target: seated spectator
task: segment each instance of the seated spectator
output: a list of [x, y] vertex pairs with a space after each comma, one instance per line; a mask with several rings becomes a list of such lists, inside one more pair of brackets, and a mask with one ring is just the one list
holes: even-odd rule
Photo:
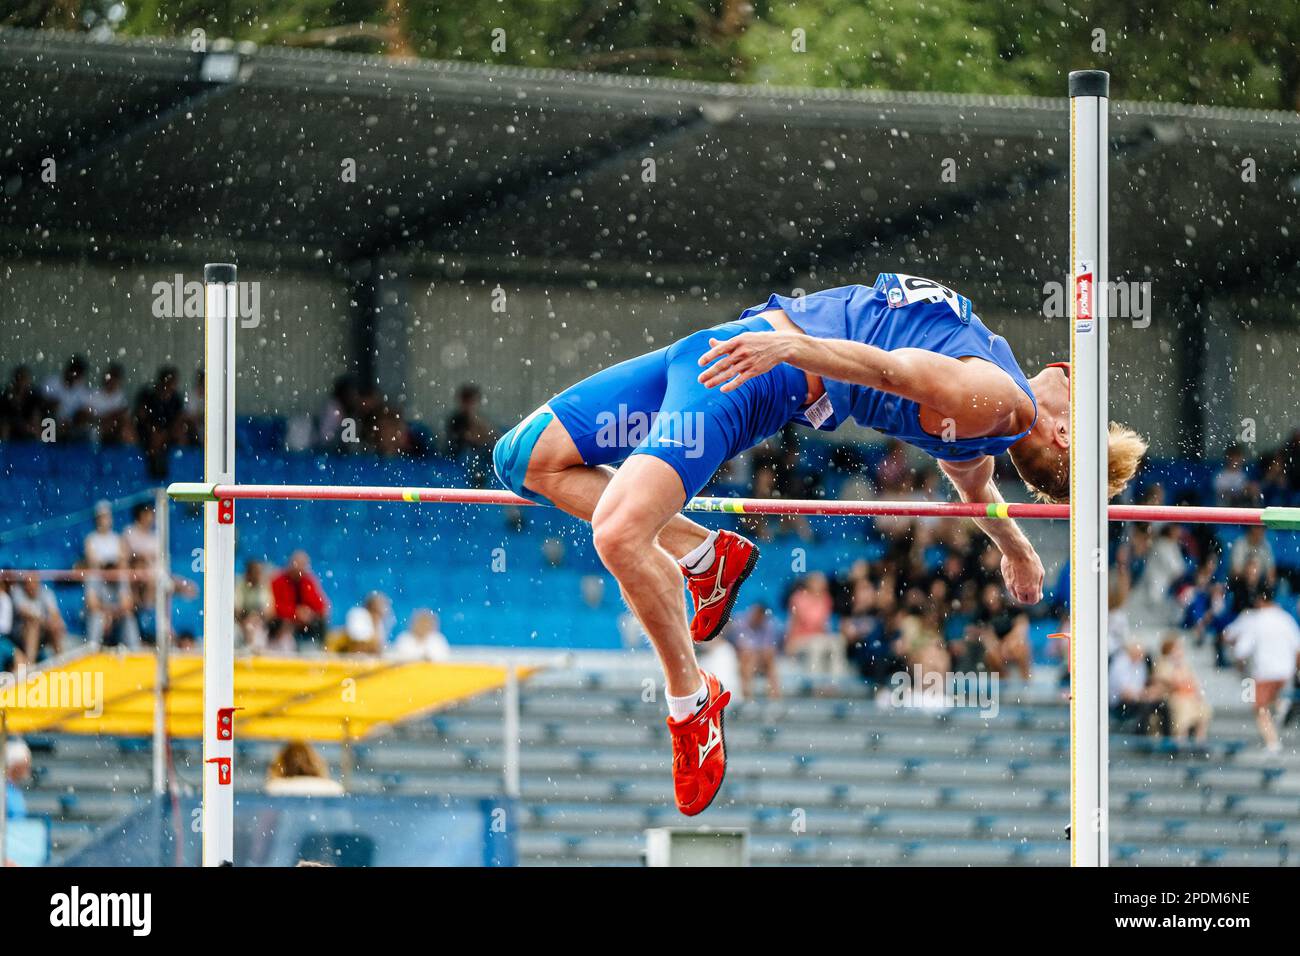
[[1279, 454], [1270, 455], [1263, 461], [1259, 486], [1261, 502], [1264, 506], [1282, 506], [1290, 504], [1290, 490], [1284, 461]]
[[[158, 627], [156, 598], [157, 592], [156, 566], [151, 568], [144, 558], [136, 556], [127, 561], [126, 566], [131, 575], [124, 583], [128, 591], [135, 634], [140, 643], [156, 645]], [[194, 591], [189, 583], [172, 579], [177, 594], [193, 595]]]
[[87, 384], [87, 363], [83, 356], [73, 355], [65, 364], [61, 374], [48, 377], [42, 385], [41, 394], [46, 406], [56, 418], [62, 432], [66, 429], [71, 429], [70, 437], [78, 438], [83, 437], [91, 421], [91, 392]]
[[826, 575], [815, 571], [797, 585], [789, 600], [785, 649], [787, 654], [800, 657], [804, 666], [812, 673], [840, 677], [845, 675], [847, 669], [843, 641], [831, 628], [833, 604]]
[[12, 738], [7, 741], [4, 754], [6, 797], [6, 818], [11, 819], [24, 819], [27, 815], [25, 796], [22, 788], [31, 780], [32, 756], [29, 746], [21, 738]]
[[1260, 595], [1271, 582], [1263, 572], [1261, 562], [1257, 556], [1251, 555], [1245, 559], [1240, 570], [1236, 572], [1228, 572], [1227, 589], [1230, 596], [1233, 609], [1238, 614], [1255, 606]]
[[83, 557], [88, 568], [98, 569], [119, 564], [123, 560], [124, 554], [121, 536], [113, 529], [113, 514], [110, 504], [102, 501], [95, 506], [94, 530], [85, 536], [83, 543]]
[[389, 650], [389, 655], [394, 659], [405, 662], [426, 661], [438, 662], [448, 660], [450, 656], [450, 644], [440, 630], [438, 616], [428, 609], [420, 609], [413, 612], [408, 629], [399, 634]]
[[131, 510], [132, 519], [121, 535], [124, 557], [129, 561], [142, 558], [146, 570], [153, 570], [159, 558], [159, 543], [155, 523], [154, 506], [149, 503], [138, 503]]
[[456, 408], [447, 419], [447, 447], [449, 455], [463, 464], [468, 469], [470, 484], [474, 487], [482, 487], [492, 473], [492, 450], [497, 437], [495, 427], [481, 414], [482, 390], [476, 384], [466, 383], [457, 390]]
[[345, 616], [344, 639], [341, 645], [330, 649], [346, 653], [380, 654], [387, 644], [392, 622], [392, 614], [390, 602], [386, 596], [376, 591], [368, 594], [361, 605], [350, 609]]
[[1155, 734], [1167, 721], [1167, 707], [1162, 690], [1152, 685], [1150, 665], [1142, 645], [1131, 640], [1122, 650], [1111, 658], [1109, 673], [1110, 704], [1112, 716], [1122, 722], [1132, 722], [1138, 734]]
[[184, 403], [178, 389], [178, 372], [174, 366], [165, 366], [159, 372], [153, 385], [140, 391], [136, 404], [136, 426], [140, 443], [146, 455], [151, 476], [159, 478], [165, 477], [168, 471], [167, 457], [170, 450], [186, 442], [188, 435], [184, 414]]
[[284, 746], [269, 766], [264, 791], [269, 796], [342, 796], [345, 792], [342, 785], [330, 777], [328, 766], [323, 757], [306, 741], [293, 741]]
[[14, 369], [9, 383], [0, 393], [0, 440], [32, 440], [40, 438], [43, 403], [36, 389], [30, 367], [20, 364]]
[[1029, 620], [1027, 612], [1009, 605], [1004, 585], [991, 583], [984, 586], [974, 624], [979, 630], [984, 648], [984, 660], [988, 668], [1005, 677], [1012, 668], [1018, 669], [1023, 679], [1028, 682], [1032, 665], [1032, 654], [1029, 639]]
[[[84, 610], [87, 642], [93, 646], [122, 646], [134, 649], [141, 643], [136, 620], [132, 589], [129, 582], [117, 576], [106, 578], [100, 574], [91, 573], [86, 576], [84, 587]], [[122, 564], [114, 564], [103, 570], [120, 571]]]
[[1219, 506], [1234, 507], [1245, 506], [1251, 503], [1249, 479], [1245, 469], [1244, 454], [1240, 446], [1234, 444], [1226, 448], [1223, 465], [1213, 479], [1213, 486], [1216, 502]]
[[780, 629], [766, 604], [759, 600], [749, 607], [741, 618], [730, 623], [728, 627], [728, 638], [735, 647], [739, 660], [741, 690], [743, 698], [752, 700], [754, 680], [759, 675], [766, 677], [768, 698], [779, 699], [781, 695], [777, 659], [781, 641]]
[[329, 612], [329, 603], [318, 580], [311, 570], [309, 556], [300, 550], [293, 553], [287, 566], [271, 580], [271, 590], [274, 608], [274, 616], [270, 626], [276, 640], [284, 642], [291, 640], [300, 648], [305, 642], [323, 643]]
[[890, 633], [886, 625], [886, 620], [879, 612], [876, 586], [868, 579], [859, 579], [854, 583], [849, 612], [840, 619], [840, 631], [845, 643], [848, 658], [864, 681], [876, 687], [886, 684], [891, 676], [903, 666], [893, 651], [893, 642], [897, 636]]
[[38, 663], [42, 647], [47, 647], [56, 655], [62, 653], [66, 628], [53, 592], [47, 585], [43, 585], [35, 572], [25, 575], [20, 585], [10, 592], [14, 607], [16, 642], [28, 664]]
[[14, 605], [9, 591], [10, 583], [0, 580], [0, 673], [13, 673], [26, 664], [23, 656], [16, 643]]
[[358, 416], [358, 395], [355, 381], [350, 375], [336, 378], [330, 395], [318, 415], [318, 441], [321, 447], [332, 450], [347, 450], [360, 440]]
[[410, 432], [400, 412], [391, 406], [384, 405], [377, 412], [374, 419], [373, 444], [375, 452], [381, 457], [396, 457], [409, 454], [412, 447]]
[[1171, 735], [1178, 743], [1191, 739], [1202, 745], [1207, 738], [1212, 709], [1206, 699], [1202, 686], [1185, 654], [1185, 644], [1178, 635], [1170, 635], [1162, 642], [1161, 655], [1155, 666], [1153, 678], [1168, 702]]
[[[1216, 579], [1219, 562], [1219, 556], [1211, 550], [1192, 574], [1174, 587], [1174, 597], [1182, 609], [1179, 626], [1198, 648], [1209, 640], [1215, 648], [1215, 665], [1223, 669], [1233, 665], [1223, 635], [1223, 630], [1236, 614], [1233, 598], [1226, 583]], [[1248, 599], [1253, 602], [1253, 595]]]
[[[267, 649], [270, 635], [268, 623], [274, 615], [274, 605], [270, 585], [266, 578], [264, 563], [250, 559], [246, 564], [244, 574], [236, 585], [234, 602], [235, 618], [245, 646], [255, 653], [259, 653]], [[277, 648], [285, 652], [290, 652], [294, 649], [290, 646]]]
[[1283, 688], [1293, 682], [1300, 660], [1300, 629], [1295, 620], [1275, 603], [1272, 586], [1264, 584], [1256, 595], [1254, 606], [1240, 614], [1226, 629], [1225, 636], [1237, 661], [1253, 682], [1256, 723], [1265, 749], [1270, 754], [1280, 753], [1281, 749], [1273, 712]]
[[1232, 543], [1229, 553], [1229, 575], [1243, 575], [1247, 562], [1256, 560], [1263, 578], [1270, 582], [1276, 580], [1277, 570], [1275, 554], [1264, 527], [1260, 525], [1248, 526], [1246, 531]]
[[100, 387], [91, 393], [88, 406], [91, 418], [97, 428], [100, 443], [106, 445], [130, 445], [136, 442], [135, 426], [130, 411], [130, 403], [125, 390], [123, 367], [117, 363], [112, 363], [106, 369]]
[[193, 386], [184, 392], [183, 400], [182, 422], [187, 444], [198, 444], [202, 443], [205, 400], [205, 370], [201, 366], [196, 369]]
[[941, 706], [947, 706], [948, 677], [951, 673], [951, 659], [933, 608], [926, 611], [908, 610], [900, 611], [896, 618], [897, 637], [894, 643], [895, 652], [902, 662], [911, 684], [913, 694], [912, 703], [918, 705], [933, 700], [933, 690], [937, 687], [945, 688], [944, 698], [933, 701]]

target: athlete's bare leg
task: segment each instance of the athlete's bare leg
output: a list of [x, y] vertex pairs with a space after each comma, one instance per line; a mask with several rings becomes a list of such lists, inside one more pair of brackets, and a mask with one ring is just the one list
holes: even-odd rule
[[684, 503], [685, 497], [680, 477], [670, 464], [648, 455], [633, 455], [613, 474], [592, 513], [593, 541], [601, 560], [618, 581], [625, 599], [642, 624], [658, 654], [665, 676], [667, 694], [684, 697], [698, 690], [701, 680], [687, 620], [680, 568], [674, 556], [659, 543], [664, 530]]
[[[617, 471], [609, 466], [590, 467], [584, 464], [574, 443], [558, 419], [553, 419], [543, 430], [534, 447], [528, 463], [525, 485], [553, 502], [562, 510], [585, 521], [590, 521], [605, 490]], [[671, 516], [659, 531], [658, 544], [676, 560], [703, 543], [709, 532], [706, 528], [678, 513]], [[679, 478], [676, 493], [679, 509], [683, 501]]]

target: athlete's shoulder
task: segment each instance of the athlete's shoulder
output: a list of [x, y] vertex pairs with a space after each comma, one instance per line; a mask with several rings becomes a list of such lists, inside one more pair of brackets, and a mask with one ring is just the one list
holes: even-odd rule
[[971, 300], [946, 286], [932, 279], [905, 274], [883, 273], [878, 276], [872, 289], [882, 294], [891, 308], [924, 308], [936, 306], [948, 307], [963, 322], [969, 323], [974, 315]]

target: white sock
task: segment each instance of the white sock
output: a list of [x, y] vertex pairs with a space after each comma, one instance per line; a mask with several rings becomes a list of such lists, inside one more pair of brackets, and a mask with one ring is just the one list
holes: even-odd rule
[[707, 684], [702, 682], [698, 690], [691, 694], [681, 697], [676, 697], [666, 694], [670, 717], [675, 721], [679, 722], [694, 716], [708, 702], [708, 693]]
[[715, 557], [715, 543], [719, 532], [715, 530], [709, 533], [704, 542], [691, 551], [686, 555], [679, 559], [679, 564], [691, 574], [698, 574], [708, 570], [713, 564]]

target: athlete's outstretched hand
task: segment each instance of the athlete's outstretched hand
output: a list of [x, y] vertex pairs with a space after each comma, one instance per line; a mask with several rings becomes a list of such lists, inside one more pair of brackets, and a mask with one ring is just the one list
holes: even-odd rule
[[1012, 556], [1004, 554], [1001, 560], [1001, 569], [1007, 589], [1014, 599], [1021, 604], [1029, 605], [1036, 604], [1042, 597], [1042, 588], [1044, 577], [1044, 570], [1037, 553], [1030, 549], [1025, 553]]
[[699, 377], [699, 382], [710, 388], [721, 385], [721, 391], [728, 392], [737, 388], [746, 381], [765, 373], [789, 358], [791, 345], [796, 336], [791, 332], [747, 332], [725, 340], [709, 339], [710, 348], [699, 360], [700, 366], [709, 366]]

